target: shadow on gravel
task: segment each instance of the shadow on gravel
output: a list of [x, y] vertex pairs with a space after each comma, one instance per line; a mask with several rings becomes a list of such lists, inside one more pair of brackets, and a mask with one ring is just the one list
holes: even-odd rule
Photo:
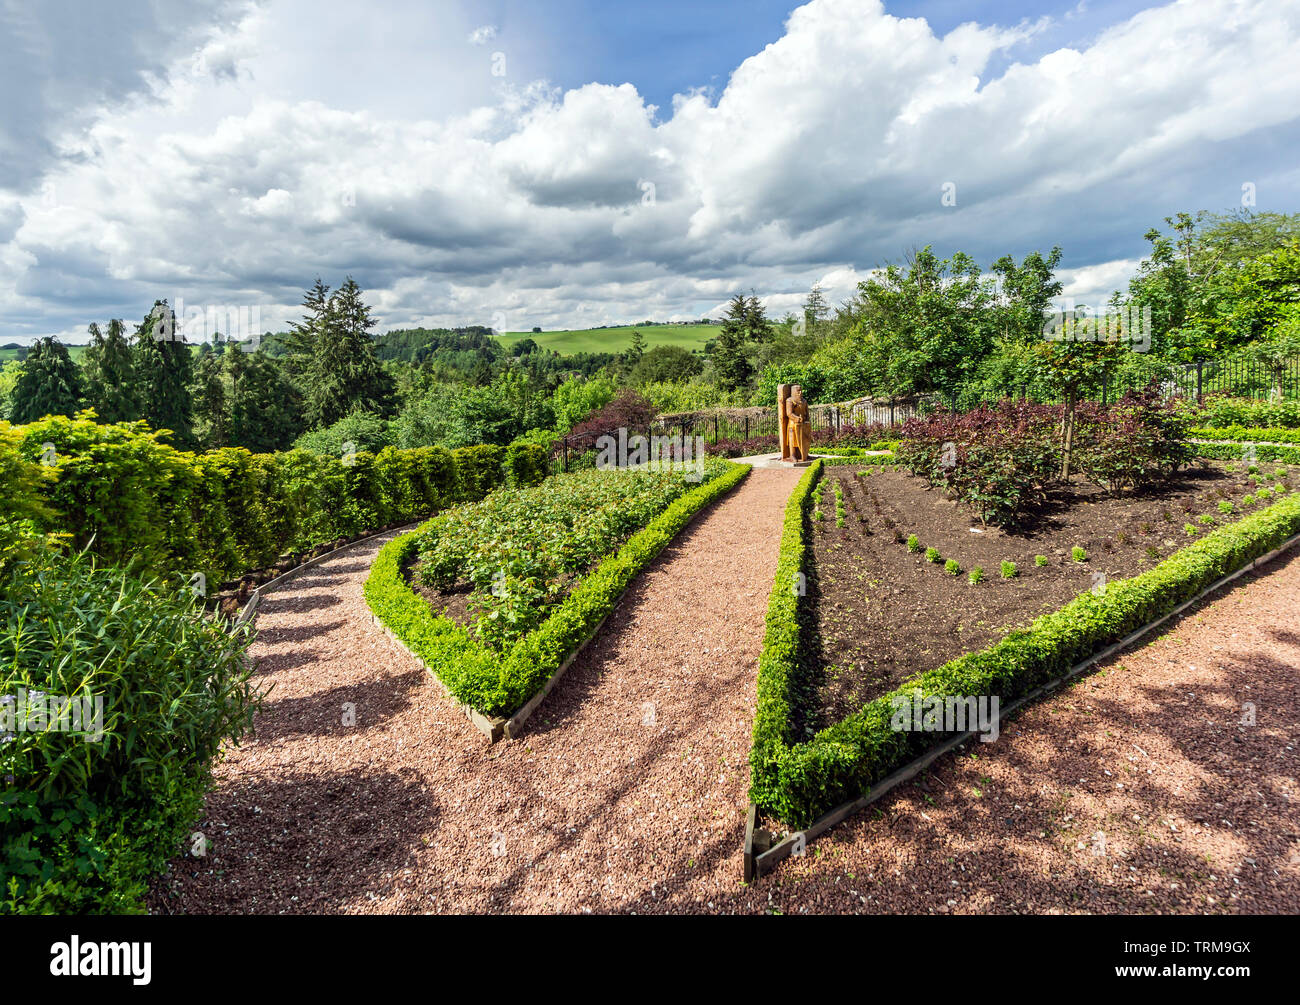
[[167, 872], [153, 882], [148, 900], [150, 913], [336, 913], [391, 892], [441, 814], [439, 806], [414, 771], [374, 773], [323, 771], [278, 773], [274, 778], [247, 774], [228, 780], [208, 797], [205, 816], [193, 826], [211, 842], [206, 857], [196, 858], [188, 850], [170, 862]]
[[[426, 693], [428, 674], [421, 668], [397, 675], [340, 686], [305, 696], [267, 701], [255, 722], [255, 736], [261, 741], [308, 735], [334, 736], [372, 729], [411, 707], [413, 698]], [[354, 705], [355, 725], [344, 725], [345, 704]]]
[[259, 644], [273, 646], [289, 643], [303, 642], [334, 631], [346, 623], [343, 619], [315, 623], [298, 627], [279, 627], [275, 626], [258, 629], [257, 640]]

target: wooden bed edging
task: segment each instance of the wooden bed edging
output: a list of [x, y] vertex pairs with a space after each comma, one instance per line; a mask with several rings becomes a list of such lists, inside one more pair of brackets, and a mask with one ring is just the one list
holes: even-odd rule
[[[969, 731], [955, 736], [898, 769], [857, 798], [844, 803], [821, 816], [805, 829], [793, 832], [773, 846], [768, 832], [756, 826], [757, 808], [750, 802], [748, 809], [743, 864], [745, 882], [751, 882], [773, 870], [778, 863], [791, 856], [798, 844], [802, 846], [922, 772], [939, 757], [976, 736], [976, 731]], [[1067, 673], [1019, 698], [1000, 711], [1000, 717], [1012, 714], [1023, 706], [1052, 692], [1093, 665], [1125, 649], [1166, 622], [1178, 616], [1210, 594], [1249, 572], [1273, 560], [1300, 542], [1300, 535], [1295, 535], [1273, 550], [1221, 578], [1162, 617], [1138, 629], [1071, 668]]]

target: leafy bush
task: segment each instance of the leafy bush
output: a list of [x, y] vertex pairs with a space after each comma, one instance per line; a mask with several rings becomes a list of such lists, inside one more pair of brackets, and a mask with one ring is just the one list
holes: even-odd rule
[[1220, 427], [1191, 427], [1187, 434], [1194, 438], [1220, 441], [1251, 442], [1300, 443], [1300, 429], [1293, 429], [1282, 427], [1249, 427], [1238, 425]]
[[362, 411], [354, 411], [327, 427], [302, 434], [293, 444], [294, 449], [303, 449], [327, 456], [342, 458], [345, 454], [360, 451], [375, 453], [394, 443], [394, 436], [385, 420], [378, 415]]
[[895, 454], [899, 463], [960, 501], [971, 506], [984, 524], [1013, 525], [1030, 505], [1042, 499], [1057, 467], [1051, 411], [1042, 406], [1004, 401], [995, 406], [981, 406], [966, 413], [938, 412], [926, 417], [909, 419], [903, 428], [902, 439]]
[[1036, 555], [1034, 561], [1035, 566], [1040, 567], [1044, 567], [1048, 565], [1049, 561], [1047, 557], [1043, 555]]
[[[72, 913], [139, 910], [145, 882], [179, 849], [181, 839], [198, 814], [222, 742], [239, 740], [249, 729], [257, 700], [244, 659], [250, 637], [247, 628], [229, 634], [225, 623], [204, 618], [194, 593], [174, 580], [144, 582], [119, 569], [96, 566], [89, 554], [45, 555], [11, 572], [0, 586], [0, 688], [0, 775], [12, 776], [0, 800], [0, 870], [7, 879], [0, 903], [7, 911]], [[63, 723], [81, 730], [46, 729], [39, 695], [71, 699]]]
[[1165, 400], [1158, 389], [1152, 388], [1142, 392], [1129, 392], [1113, 406], [1086, 404], [1079, 407], [1078, 467], [1091, 481], [1113, 495], [1129, 491], [1168, 477], [1192, 459], [1193, 449], [1186, 443], [1188, 423], [1185, 411], [1179, 403]]
[[968, 578], [971, 585], [976, 585], [983, 580], [983, 571], [981, 567], [977, 566], [970, 571]]
[[1018, 568], [1016, 563], [1008, 560], [1001, 561], [1001, 574], [1003, 578], [1013, 578], [1018, 575]]
[[1079, 546], [1073, 546], [1071, 553], [1073, 561], [1081, 563], [1087, 560], [1087, 554], [1085, 549]]
[[926, 547], [925, 554], [926, 561], [933, 563], [937, 563], [940, 559], [940, 553], [938, 549], [934, 547]]
[[913, 534], [907, 538], [906, 546], [909, 552], [916, 553], [920, 551], [921, 547], [917, 535]]
[[1210, 396], [1192, 415], [1199, 427], [1272, 427], [1290, 429], [1300, 429], [1300, 400], [1273, 402], [1217, 396]]
[[959, 562], [955, 559], [950, 558], [944, 563], [945, 571], [951, 575], [956, 576], [961, 572], [961, 567]]

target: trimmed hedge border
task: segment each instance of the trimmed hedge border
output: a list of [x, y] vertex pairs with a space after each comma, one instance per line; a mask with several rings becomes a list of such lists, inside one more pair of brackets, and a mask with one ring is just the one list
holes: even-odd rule
[[800, 577], [806, 575], [807, 544], [805, 532], [816, 486], [822, 475], [824, 461], [818, 460], [808, 469], [797, 483], [787, 503], [774, 583], [769, 599], [757, 679], [757, 695], [751, 752], [751, 801], [760, 805], [772, 801], [771, 782], [777, 776], [781, 753], [790, 746], [793, 710], [797, 703], [797, 690], [801, 684], [798, 657], [800, 642]]
[[1255, 446], [1256, 462], [1264, 462], [1275, 461], [1287, 464], [1300, 464], [1300, 448], [1282, 445], [1252, 443], [1249, 441], [1208, 443], [1192, 441], [1192, 447], [1199, 458], [1244, 462], [1243, 447], [1250, 445]]
[[964, 655], [920, 675], [802, 743], [792, 744], [788, 735], [792, 686], [798, 679], [799, 624], [797, 598], [784, 596], [781, 576], [796, 559], [802, 564], [805, 550], [803, 508], [794, 516], [788, 511], [776, 582], [769, 604], [768, 632], [760, 658], [750, 797], [753, 804], [795, 828], [805, 827], [830, 810], [860, 796], [892, 771], [945, 741], [945, 733], [897, 732], [890, 728], [893, 697], [913, 694], [919, 686], [924, 697], [999, 695], [1005, 704], [1054, 681], [1100, 649], [1164, 617], [1214, 583], [1300, 534], [1300, 494], [1290, 494], [1278, 503], [1213, 532], [1136, 577], [1110, 582], [1100, 596], [1087, 591], [1056, 611], [1040, 617], [1027, 629], [1015, 631], [985, 650]]
[[827, 466], [895, 466], [896, 462], [893, 453], [887, 454], [875, 454], [832, 456], [826, 456], [820, 459]]
[[741, 482], [751, 470], [749, 465], [732, 464], [730, 469], [678, 498], [586, 576], [538, 628], [518, 640], [505, 655], [497, 654], [480, 643], [466, 627], [435, 613], [405, 582], [401, 570], [418, 545], [418, 530], [395, 538], [380, 550], [362, 591], [379, 625], [419, 659], [492, 741], [512, 734], [590, 639], [616, 605], [631, 580], [705, 507]]

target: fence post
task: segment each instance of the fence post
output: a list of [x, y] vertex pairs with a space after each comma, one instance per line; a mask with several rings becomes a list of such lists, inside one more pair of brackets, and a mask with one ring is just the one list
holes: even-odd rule
[[562, 438], [563, 448], [563, 457], [562, 468], [563, 472], [567, 473], [568, 467], [568, 447], [567, 436]]
[[719, 417], [715, 412], [715, 446], [719, 441], [720, 434], [719, 425]]
[[1196, 364], [1197, 372], [1197, 398], [1198, 404], [1203, 404], [1203, 360], [1198, 359]]
[[747, 441], [749, 438], [749, 417], [747, 413], [744, 418], [744, 439]]

